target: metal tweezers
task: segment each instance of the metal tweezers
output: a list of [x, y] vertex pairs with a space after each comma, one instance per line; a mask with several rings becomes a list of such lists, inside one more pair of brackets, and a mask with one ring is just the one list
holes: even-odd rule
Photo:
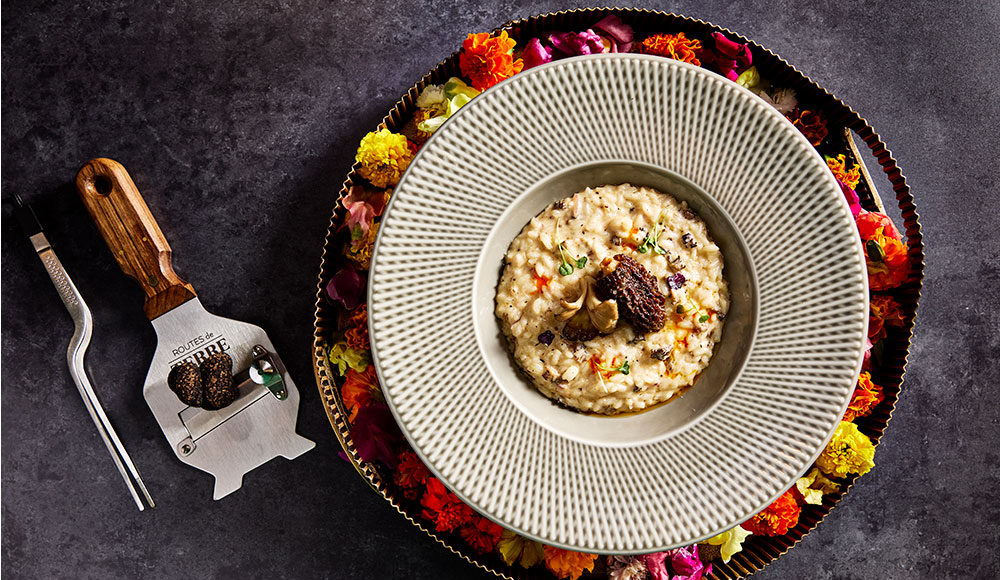
[[151, 508], [155, 506], [131, 459], [116, 433], [95, 393], [84, 368], [84, 357], [92, 336], [93, 321], [91, 312], [51, 247], [32, 209], [23, 203], [20, 196], [16, 196], [18, 221], [32, 243], [36, 252], [44, 265], [75, 324], [75, 330], [68, 348], [67, 355], [70, 373], [88, 411], [140, 511], [144, 510], [143, 497]]

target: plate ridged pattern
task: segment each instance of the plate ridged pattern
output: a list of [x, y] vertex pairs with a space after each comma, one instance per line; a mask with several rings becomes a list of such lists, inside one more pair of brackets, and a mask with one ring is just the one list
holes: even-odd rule
[[[386, 396], [412, 445], [445, 483], [475, 507], [503, 525], [557, 546], [613, 553], [647, 552], [689, 543], [740, 523], [767, 504], [810, 465], [839, 420], [857, 378], [867, 317], [867, 291], [860, 248], [846, 203], [820, 157], [794, 128], [755, 96], [722, 78], [690, 65], [650, 57], [618, 55], [562, 61], [523, 73], [483, 94], [460, 112], [425, 145], [398, 186], [381, 228], [370, 283], [370, 320], [373, 346]], [[759, 278], [759, 334], [741, 377], [718, 407], [693, 427], [651, 445], [622, 449], [601, 448], [567, 440], [522, 414], [495, 383], [474, 341], [471, 288], [483, 242], [511, 200], [539, 181], [568, 166], [603, 160], [630, 160], [665, 167], [697, 183], [727, 210], [747, 242]]]

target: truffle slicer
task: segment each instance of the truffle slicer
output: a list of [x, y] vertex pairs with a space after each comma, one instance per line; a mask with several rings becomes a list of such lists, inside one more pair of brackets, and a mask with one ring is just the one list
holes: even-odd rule
[[[79, 194], [123, 272], [136, 280], [147, 294], [144, 309], [156, 332], [157, 346], [143, 388], [144, 397], [173, 451], [179, 460], [215, 476], [214, 499], [218, 500], [241, 487], [244, 474], [279, 455], [291, 460], [314, 447], [315, 443], [295, 433], [300, 395], [266, 334], [261, 327], [209, 314], [191, 287], [172, 270], [171, 249], [126, 169], [111, 159], [94, 159], [83, 165], [75, 179]], [[217, 351], [231, 356], [240, 395], [231, 405], [213, 411], [189, 406], [180, 401], [166, 383], [171, 366], [187, 361], [198, 363]]]

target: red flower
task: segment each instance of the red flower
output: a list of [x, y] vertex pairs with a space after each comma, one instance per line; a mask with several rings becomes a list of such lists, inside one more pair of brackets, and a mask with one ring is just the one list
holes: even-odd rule
[[393, 476], [394, 483], [402, 489], [404, 495], [407, 499], [414, 500], [418, 498], [430, 475], [429, 470], [412, 450], [407, 448], [402, 451], [398, 457], [398, 464]]
[[796, 500], [794, 494], [794, 487], [787, 491], [768, 507], [745, 522], [741, 526], [752, 533], [758, 535], [776, 536], [786, 534], [788, 530], [796, 525], [800, 515], [801, 509]]
[[886, 295], [872, 295], [870, 302], [869, 325], [868, 336], [871, 341], [876, 342], [886, 336], [885, 326], [889, 326], [899, 328], [904, 325], [904, 320], [901, 306], [893, 297]]
[[445, 488], [443, 484], [436, 477], [428, 476], [426, 490], [421, 500], [423, 508], [421, 515], [426, 519], [434, 522], [436, 531], [443, 532], [453, 531], [469, 523], [473, 515], [473, 511], [456, 496]]
[[503, 528], [491, 521], [477, 514], [473, 514], [472, 519], [472, 523], [461, 528], [459, 532], [462, 538], [477, 552], [483, 554], [492, 552], [497, 545], [503, 532]]
[[809, 110], [801, 110], [797, 108], [785, 115], [793, 124], [810, 142], [814, 146], [819, 146], [828, 135], [828, 129], [826, 120], [821, 113]]
[[351, 429], [351, 436], [359, 456], [366, 462], [380, 461], [391, 468], [396, 466], [396, 455], [395, 450], [403, 438], [401, 433], [386, 403], [377, 402], [360, 407]]

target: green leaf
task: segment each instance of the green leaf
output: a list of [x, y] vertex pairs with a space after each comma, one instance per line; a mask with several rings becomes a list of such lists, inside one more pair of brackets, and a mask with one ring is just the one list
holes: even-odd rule
[[574, 271], [573, 266], [568, 263], [563, 263], [559, 268], [559, 273], [564, 276], [570, 275]]
[[583, 256], [576, 261], [576, 267], [580, 269], [581, 269], [586, 266], [587, 261], [587, 257]]
[[620, 372], [624, 375], [628, 375], [630, 372], [630, 365], [628, 361], [626, 360], [620, 368]]
[[703, 323], [709, 320], [710, 316], [708, 314], [704, 314], [699, 317], [699, 322]]

